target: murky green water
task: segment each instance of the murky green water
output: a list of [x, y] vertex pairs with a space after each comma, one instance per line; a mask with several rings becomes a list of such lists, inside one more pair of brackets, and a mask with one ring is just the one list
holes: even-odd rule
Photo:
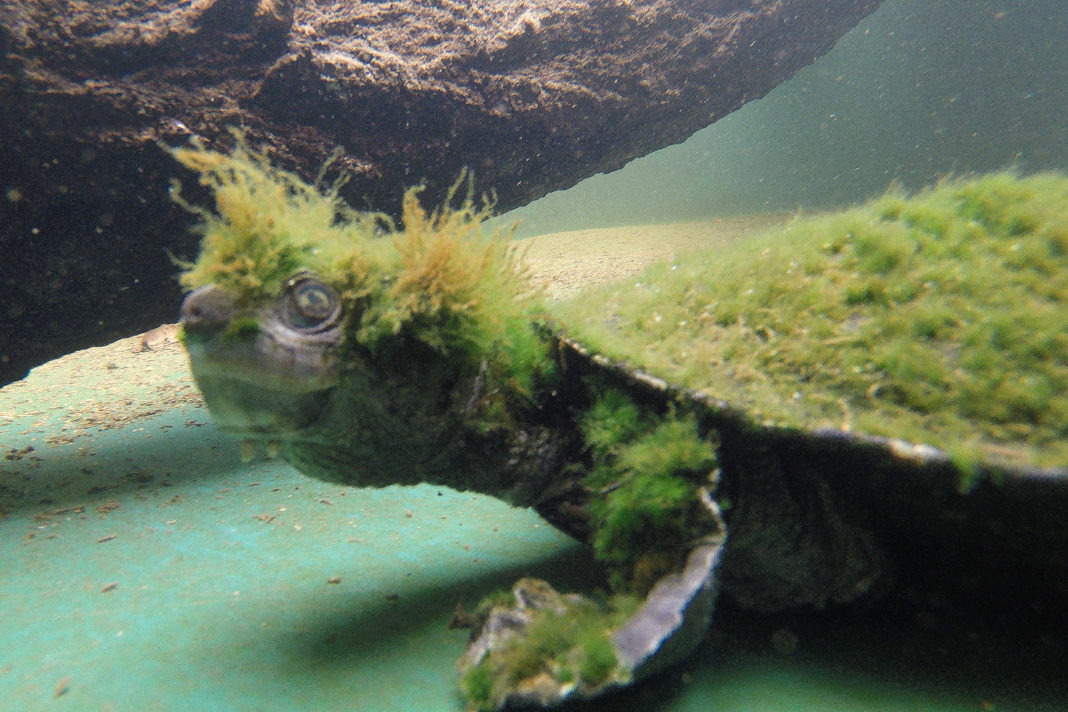
[[1068, 111], [1068, 12], [1062, 0], [886, 0], [877, 11], [841, 39], [833, 50], [762, 99], [748, 104], [682, 143], [636, 160], [622, 170], [586, 180], [574, 189], [553, 194], [509, 215], [523, 218], [520, 235], [596, 226], [702, 219], [712, 216], [826, 207], [858, 202], [884, 191], [893, 180], [917, 189], [948, 173], [985, 172], [1015, 165], [1029, 171], [1045, 169], [1068, 170], [1064, 117]]

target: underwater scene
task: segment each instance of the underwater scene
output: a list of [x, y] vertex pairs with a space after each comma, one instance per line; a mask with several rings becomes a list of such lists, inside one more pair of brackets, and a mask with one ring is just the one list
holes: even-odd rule
[[469, 711], [523, 709], [757, 712], [1068, 712], [1068, 26], [1062, 0], [786, 0], [782, 2], [631, 0], [345, 3], [299, 0], [81, 3], [11, 0], [0, 3], [1, 125], [0, 324], [0, 709]]

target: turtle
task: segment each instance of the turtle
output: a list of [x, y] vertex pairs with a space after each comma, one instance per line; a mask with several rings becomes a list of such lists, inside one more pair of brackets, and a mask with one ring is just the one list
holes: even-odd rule
[[1039, 582], [1056, 597], [1068, 592], [1068, 341], [1068, 177], [999, 173], [971, 181], [946, 181], [913, 196], [897, 188], [867, 205], [827, 216], [800, 216], [781, 230], [736, 246], [695, 253], [563, 304], [548, 299], [532, 284], [508, 230], [486, 228], [493, 202], [476, 198], [469, 179], [458, 181], [435, 211], [423, 207], [418, 186], [404, 193], [399, 224], [385, 214], [353, 210], [339, 197], [343, 181], [307, 183], [239, 140], [227, 151], [198, 142], [169, 150], [214, 195], [214, 209], [191, 205], [175, 190], [175, 199], [200, 217], [199, 258], [184, 265], [180, 331], [193, 376], [217, 425], [240, 440], [244, 456], [278, 455], [312, 478], [362, 487], [426, 483], [479, 492], [534, 510], [552, 525], [590, 546], [603, 570], [599, 594], [560, 593], [545, 581], [526, 578], [481, 603], [459, 665], [460, 690], [470, 710], [559, 705], [627, 687], [686, 658], [706, 635], [718, 595], [760, 612], [844, 604], [875, 596], [896, 576], [931, 567]]

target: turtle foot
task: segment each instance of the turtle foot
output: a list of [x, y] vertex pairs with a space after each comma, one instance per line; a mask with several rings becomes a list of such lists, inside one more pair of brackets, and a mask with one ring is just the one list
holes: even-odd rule
[[544, 581], [533, 579], [518, 580], [510, 594], [500, 594], [481, 605], [475, 631], [459, 664], [462, 691], [471, 710], [499, 710], [509, 707], [551, 707], [567, 701], [593, 698], [655, 672], [684, 658], [700, 642], [707, 628], [716, 595], [715, 569], [720, 559], [725, 532], [721, 527], [716, 535], [701, 540], [689, 552], [679, 570], [661, 577], [643, 599], [621, 593], [600, 601], [577, 594], [561, 594]]
[[621, 663], [612, 638], [612, 631], [638, 607], [637, 600], [620, 596], [601, 602], [578, 594], [561, 594], [544, 581], [533, 579], [520, 579], [509, 594], [498, 594], [496, 602], [487, 602], [480, 608], [479, 623], [459, 664], [462, 691], [471, 710], [497, 710], [512, 706], [554, 706], [567, 700], [592, 697], [630, 680], [630, 671]]

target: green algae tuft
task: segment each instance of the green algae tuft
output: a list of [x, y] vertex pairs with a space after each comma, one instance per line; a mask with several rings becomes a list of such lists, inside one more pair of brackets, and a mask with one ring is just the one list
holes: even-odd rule
[[212, 151], [199, 142], [170, 150], [176, 161], [199, 174], [199, 182], [211, 190], [215, 203], [215, 212], [185, 203], [176, 183], [172, 192], [177, 201], [200, 217], [201, 248], [198, 260], [186, 266], [180, 282], [189, 290], [211, 283], [224, 288], [240, 302], [251, 302], [276, 295], [288, 279], [304, 268], [329, 281], [353, 289], [364, 288], [387, 259], [385, 234], [392, 225], [384, 215], [350, 210], [338, 197], [341, 180], [323, 191], [292, 173], [271, 165], [266, 156], [254, 151], [239, 137], [230, 153]]
[[461, 691], [468, 704], [468, 709], [483, 710], [489, 710], [494, 709], [493, 700], [493, 677], [488, 663], [483, 663], [469, 669], [462, 675], [460, 683]]
[[592, 532], [591, 541], [595, 555], [608, 566], [612, 589], [644, 594], [659, 577], [678, 564], [678, 551], [686, 550], [700, 519], [698, 489], [710, 484], [717, 467], [714, 438], [700, 436], [694, 417], [670, 412], [662, 416], [647, 414], [642, 416], [638, 406], [621, 392], [609, 388], [594, 404], [582, 422], [584, 436], [593, 458], [593, 466], [583, 484], [597, 495], [589, 502]]
[[574, 336], [591, 348], [735, 405], [760, 423], [799, 428], [834, 427], [929, 444], [945, 450], [967, 471], [971, 460], [1019, 465], [1060, 466], [1068, 465], [1068, 177], [1052, 173], [1023, 177], [1006, 171], [970, 180], [946, 180], [912, 197], [897, 189], [867, 204], [841, 213], [804, 217], [757, 237], [653, 267], [637, 278], [596, 289], [554, 308]]
[[[462, 174], [438, 209], [428, 210], [420, 203], [418, 186], [405, 191], [399, 225], [381, 213], [352, 210], [338, 195], [344, 179], [325, 187], [304, 182], [299, 176], [274, 166], [236, 134], [236, 144], [230, 152], [213, 151], [198, 142], [169, 150], [181, 164], [199, 174], [199, 179], [214, 195], [214, 211], [187, 204], [175, 186], [174, 199], [200, 217], [201, 249], [197, 260], [184, 266], [181, 282], [189, 290], [212, 284], [222, 288], [248, 313], [276, 298], [294, 276], [305, 271], [330, 284], [344, 302], [346, 344], [376, 354], [407, 338], [478, 372], [480, 363], [487, 364], [486, 391], [498, 396], [485, 399], [484, 407], [495, 411], [478, 414], [489, 428], [506, 417], [509, 399], [528, 397], [538, 375], [551, 368], [546, 345], [531, 326], [536, 294], [530, 288], [506, 229], [487, 231], [482, 225], [492, 212], [491, 202], [475, 200], [470, 182]], [[253, 322], [246, 320], [237, 324], [234, 337], [253, 331]]]
[[[612, 632], [638, 610], [641, 601], [637, 597], [621, 594], [602, 600], [573, 595], [561, 595], [539, 580], [525, 580], [516, 585], [528, 587], [541, 602], [538, 606], [524, 608], [520, 614], [526, 621], [525, 625], [512, 631], [504, 643], [463, 672], [460, 679], [460, 689], [470, 710], [496, 710], [508, 692], [530, 685], [536, 686], [542, 679], [552, 680], [555, 684], [574, 685], [587, 690], [595, 690], [615, 680], [628, 680], [631, 671], [621, 669], [611, 638]], [[501, 594], [480, 604], [480, 616], [486, 617], [498, 606], [511, 610], [516, 599], [509, 604], [501, 602]]]

